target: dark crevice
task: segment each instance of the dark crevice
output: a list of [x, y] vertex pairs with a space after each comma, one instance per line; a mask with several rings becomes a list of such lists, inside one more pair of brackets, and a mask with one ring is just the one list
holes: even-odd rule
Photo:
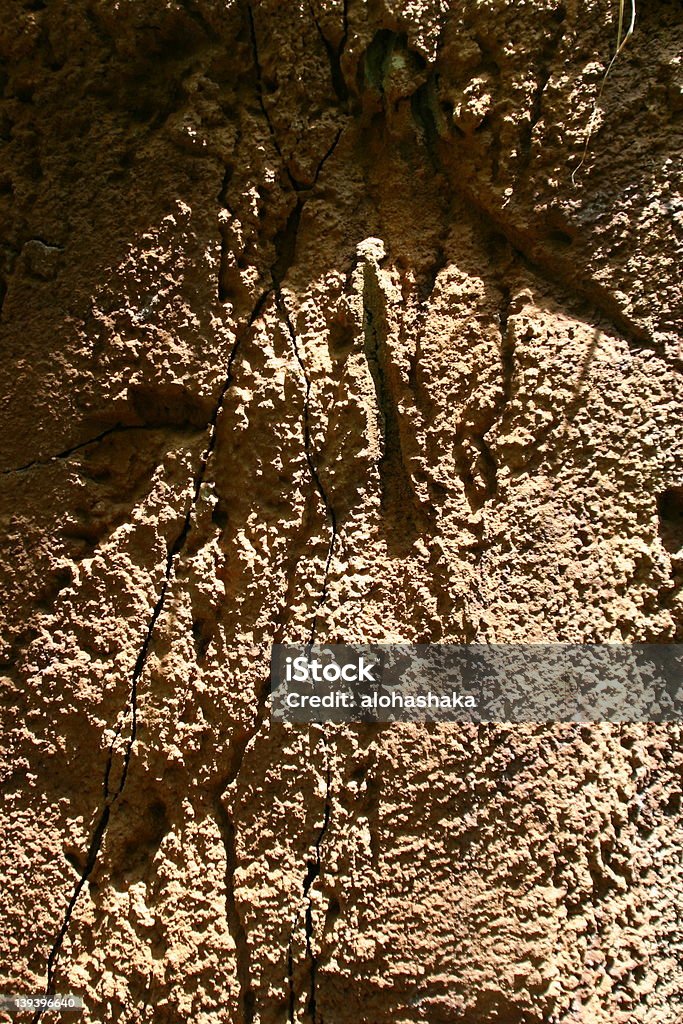
[[[299, 194], [311, 191], [317, 183], [320, 175], [324, 166], [335, 150], [343, 133], [343, 127], [339, 127], [330, 145], [319, 161], [314, 175], [310, 184], [305, 184], [297, 181], [290, 177], [290, 180], [296, 193]], [[303, 208], [305, 199], [299, 200]]]
[[303, 892], [308, 901], [305, 913], [306, 954], [309, 962], [309, 994], [306, 1011], [313, 1024], [322, 1024], [322, 1019], [317, 1014], [317, 983], [318, 957], [313, 948], [313, 906], [311, 891], [313, 884], [321, 872], [321, 847], [331, 819], [331, 768], [329, 758], [328, 739], [324, 728], [322, 734], [322, 741], [325, 754], [325, 768], [326, 786], [323, 813], [323, 823], [314, 841], [314, 859], [309, 861], [303, 884]]
[[514, 335], [509, 326], [509, 318], [511, 299], [510, 289], [507, 285], [501, 284], [500, 288], [502, 297], [499, 316], [500, 340], [500, 351], [502, 378], [502, 388], [503, 396], [499, 414], [509, 402], [511, 397], [515, 367], [515, 342]]
[[[310, 400], [311, 384], [297, 342], [296, 335], [280, 288], [295, 258], [298, 232], [305, 199], [299, 197], [285, 223], [274, 239], [275, 256], [271, 269], [272, 286], [264, 292], [256, 305], [250, 323], [260, 313], [269, 296], [274, 294], [278, 312], [286, 324], [294, 354], [302, 374], [305, 387], [303, 417], [304, 448], [307, 466], [316, 490], [322, 500], [331, 530], [321, 589], [308, 638], [309, 646], [313, 643], [316, 635], [318, 611], [327, 598], [327, 581], [337, 535], [336, 515], [323, 485], [313, 456], [310, 425]], [[257, 696], [257, 707], [252, 725], [233, 747], [232, 767], [228, 776], [220, 785], [215, 811], [226, 854], [226, 913], [229, 929], [235, 943], [240, 996], [241, 1024], [251, 1024], [255, 1014], [255, 995], [251, 979], [250, 956], [246, 932], [238, 910], [234, 888], [234, 876], [237, 865], [236, 830], [234, 819], [222, 802], [221, 796], [241, 772], [250, 742], [258, 733], [267, 714], [267, 700], [270, 690], [270, 681], [265, 679]], [[294, 192], [307, 191], [315, 185], [324, 165], [336, 148], [343, 130], [339, 129], [331, 145], [320, 161], [311, 186], [302, 186], [287, 170], [263, 96], [262, 73], [259, 60], [252, 6], [246, 4], [260, 106], [275, 146]], [[295, 1009], [294, 973], [291, 939], [288, 954], [289, 1018], [293, 1022]], [[225, 271], [227, 260], [227, 242], [224, 237], [219, 282], [219, 297], [221, 301], [232, 296], [227, 294]], [[231, 172], [227, 169], [220, 195], [220, 202], [226, 207]]]
[[74, 870], [79, 877], [85, 869], [85, 864], [81, 856], [74, 852], [67, 849], [64, 854], [66, 860]]
[[217, 287], [219, 303], [238, 300], [244, 297], [246, 289], [242, 282], [238, 269], [230, 264], [229, 260], [230, 252], [228, 219], [229, 215], [228, 198], [228, 193], [234, 170], [231, 164], [227, 164], [225, 170], [218, 199], [223, 219], [220, 222], [221, 243]]
[[424, 282], [419, 285], [418, 292], [418, 298], [422, 304], [426, 304], [431, 297], [435, 288], [439, 273], [448, 265], [448, 258], [445, 247], [445, 237], [438, 246], [433, 260], [425, 274]]
[[401, 33], [388, 29], [380, 29], [375, 34], [365, 52], [363, 63], [359, 67], [360, 80], [359, 85], [369, 87], [385, 98], [385, 85], [387, 76], [390, 72], [393, 55], [397, 52], [410, 61], [414, 71], [422, 71], [426, 66], [426, 60], [422, 55], [409, 46], [407, 33]]
[[[230, 933], [235, 944], [236, 971], [240, 988], [241, 1024], [253, 1024], [255, 1013], [255, 994], [251, 980], [250, 959], [246, 931], [238, 910], [235, 896], [234, 879], [237, 866], [236, 833], [234, 822], [222, 803], [220, 792], [215, 801], [215, 815], [226, 854], [225, 884], [226, 888], [226, 917]], [[237, 770], [238, 772], [244, 753], [242, 751]], [[221, 786], [221, 792], [230, 783], [226, 782]]]
[[[283, 231], [276, 239], [276, 256], [271, 272], [277, 308], [287, 328], [293, 352], [304, 382], [303, 427], [305, 458], [311, 479], [324, 507], [330, 528], [330, 536], [320, 592], [315, 608], [307, 643], [309, 651], [316, 641], [319, 612], [327, 600], [329, 572], [337, 541], [338, 527], [336, 512], [322, 481], [313, 449], [311, 434], [310, 411], [311, 381], [298, 344], [296, 332], [282, 290], [282, 283], [295, 258], [297, 234], [304, 201], [299, 200]], [[311, 887], [320, 873], [321, 863], [321, 843], [329, 825], [331, 813], [331, 771], [329, 759], [327, 734], [323, 726], [322, 734], [326, 763], [326, 788], [322, 826], [315, 841], [315, 859], [309, 863], [303, 885], [304, 894], [308, 899], [305, 917], [306, 953], [309, 963], [310, 986], [306, 1011], [314, 1024], [320, 1024], [317, 1013], [316, 992], [318, 959], [313, 949], [313, 909]], [[288, 953], [289, 1019], [294, 1020], [296, 998], [294, 986], [294, 970], [292, 948], [292, 938], [290, 933]]]
[[[317, 182], [324, 165], [331, 156], [335, 150], [343, 132], [343, 128], [339, 128], [333, 141], [328, 149], [322, 157], [319, 163], [311, 185], [306, 188], [313, 188]], [[301, 186], [300, 190], [304, 191], [307, 189]]]
[[291, 937], [288, 948], [287, 965], [288, 989], [288, 1020], [289, 1024], [294, 1024], [295, 1018], [296, 994], [295, 992], [293, 962], [292, 942]]
[[329, 61], [331, 82], [335, 93], [340, 103], [344, 103], [348, 100], [349, 92], [341, 65], [341, 58], [345, 47], [348, 30], [347, 0], [344, 4], [344, 26], [342, 38], [339, 47], [335, 48], [323, 31], [321, 27], [313, 6], [309, 1], [309, 9], [318, 34], [325, 49]]
[[[480, 435], [473, 435], [472, 441], [478, 452], [482, 475], [485, 487], [485, 501], [492, 498], [498, 493], [498, 465], [485, 437], [485, 432]], [[491, 429], [488, 426], [486, 430]]]
[[464, 442], [467, 436], [461, 425], [456, 428], [453, 450], [455, 469], [462, 482], [467, 500], [472, 510], [477, 511], [483, 505], [483, 499], [480, 493], [480, 489], [476, 483], [471, 459], [465, 447]]
[[282, 282], [293, 262], [295, 257], [298, 232], [304, 203], [303, 199], [298, 199], [290, 214], [284, 227], [274, 237], [275, 259], [271, 269], [273, 285], [279, 299], [279, 290]]
[[189, 17], [193, 20], [207, 40], [214, 41], [216, 36], [215, 30], [207, 21], [195, 2], [183, 2], [183, 8]]
[[[0, 475], [5, 475], [24, 472], [34, 467], [48, 465], [54, 462], [67, 459], [78, 451], [98, 443], [112, 434], [140, 430], [146, 430], [159, 429], [152, 425], [129, 425], [117, 424], [102, 431], [93, 437], [70, 447], [62, 451], [49, 456], [40, 456], [18, 467], [3, 470]], [[202, 428], [194, 428], [198, 430]]]
[[430, 76], [413, 94], [410, 99], [412, 117], [422, 134], [427, 154], [434, 172], [438, 171], [438, 158], [436, 154], [438, 139], [440, 134], [435, 112], [437, 102], [434, 81], [434, 77]]
[[683, 486], [671, 486], [657, 495], [657, 507], [660, 541], [670, 557], [671, 569], [670, 583], [660, 589], [661, 608], [669, 609], [673, 622], [673, 642], [680, 643], [683, 639], [683, 620], [681, 616], [681, 596], [683, 592]]
[[[275, 239], [275, 259], [271, 267], [272, 286], [262, 296], [254, 311], [254, 319], [269, 296], [274, 295], [277, 309], [287, 328], [294, 353], [305, 383], [303, 418], [304, 447], [307, 466], [316, 490], [322, 500], [330, 526], [330, 539], [323, 574], [323, 580], [307, 642], [309, 647], [315, 642], [318, 613], [327, 598], [327, 580], [337, 538], [337, 522], [336, 515], [321, 480], [313, 454], [310, 426], [310, 398], [311, 384], [297, 343], [296, 334], [280, 287], [295, 257], [298, 228], [304, 200], [299, 199], [292, 211], [285, 226]], [[216, 814], [226, 853], [226, 909], [228, 924], [236, 946], [237, 970], [241, 994], [241, 1024], [252, 1024], [255, 1014], [255, 996], [251, 979], [249, 950], [246, 932], [237, 907], [234, 889], [234, 875], [237, 865], [236, 830], [233, 818], [222, 803], [221, 796], [241, 773], [249, 745], [258, 733], [267, 714], [270, 679], [265, 679], [257, 696], [256, 713], [251, 727], [233, 747], [232, 765], [229, 773], [219, 787]], [[291, 937], [287, 954], [288, 998], [289, 1021], [294, 1021], [295, 1011], [294, 969]], [[324, 827], [317, 839], [317, 860], [319, 866], [319, 845], [329, 820], [329, 772], [328, 768], [328, 793], [324, 818]], [[281, 642], [281, 626], [274, 638], [274, 642]], [[314, 980], [316, 963], [313, 957], [311, 969]], [[312, 981], [313, 1005], [315, 1006], [314, 983]], [[307, 937], [307, 952], [310, 948], [310, 937]], [[307, 895], [312, 883], [312, 878], [306, 890]]]
[[544, 94], [552, 74], [552, 63], [565, 34], [565, 26], [566, 12], [564, 6], [560, 6], [553, 14], [553, 18], [558, 25], [557, 29], [550, 35], [543, 48], [541, 53], [536, 85], [532, 99], [528, 124], [523, 127], [520, 148], [520, 174], [528, 168], [531, 157], [531, 146], [534, 129], [542, 117]]
[[529, 122], [524, 131], [522, 146], [522, 152], [526, 155], [527, 161], [530, 151], [532, 134], [541, 117], [543, 104], [543, 95], [550, 79], [551, 75], [551, 68], [545, 65], [540, 68], [536, 87], [532, 101]]
[[[48, 956], [46, 994], [54, 994], [55, 973], [64, 939], [77, 901], [96, 864], [113, 808], [123, 792], [127, 779], [137, 733], [138, 712], [137, 707], [138, 684], [146, 664], [156, 625], [162, 612], [171, 582], [174, 563], [184, 546], [193, 524], [194, 513], [209, 462], [217, 441], [217, 425], [232, 378], [233, 364], [243, 337], [260, 314], [270, 289], [259, 298], [243, 330], [237, 333], [228, 360], [225, 379], [208, 425], [209, 439], [194, 477], [190, 500], [180, 531], [168, 551], [163, 582], [155, 604], [133, 669], [128, 700], [117, 725], [109, 747], [103, 782], [103, 805], [92, 836], [84, 870], [75, 887], [66, 909], [64, 919]], [[112, 775], [117, 748], [123, 744], [122, 765], [118, 782], [112, 785]], [[33, 1018], [34, 1024], [38, 1022], [44, 1011], [40, 1009]]]
[[[501, 79], [501, 68], [498, 58], [500, 54], [480, 32], [474, 32], [473, 38], [481, 54], [481, 57], [477, 65], [477, 72], [486, 71], [497, 79]], [[470, 18], [466, 18], [466, 24], [472, 20]]]
[[323, 504], [330, 527], [330, 537], [321, 590], [315, 611], [308, 643], [313, 644], [316, 632], [318, 611], [326, 601], [328, 573], [335, 547], [337, 535], [337, 516], [322, 481], [313, 451], [311, 434], [310, 411], [311, 382], [298, 344], [297, 337], [282, 291], [282, 283], [295, 258], [299, 224], [305, 200], [299, 199], [291, 212], [284, 228], [275, 238], [275, 259], [271, 268], [272, 286], [278, 311], [287, 328], [294, 356], [300, 369], [304, 384], [303, 428], [305, 457], [310, 476]]
[[344, 0], [343, 5], [343, 29], [341, 38], [337, 49], [328, 51], [330, 63], [333, 87], [338, 98], [342, 102], [348, 100], [349, 92], [341, 63], [347, 43], [349, 26], [348, 19], [348, 0]]
[[342, 13], [343, 31], [338, 50], [338, 61], [340, 68], [348, 40], [349, 28], [349, 0], [343, 0], [343, 9]]
[[491, 163], [491, 182], [496, 183], [499, 179], [500, 162], [502, 145], [501, 138], [500, 88], [502, 76], [499, 58], [505, 58], [497, 47], [492, 47], [488, 41], [479, 33], [474, 33], [474, 39], [481, 53], [481, 59], [476, 70], [487, 72], [495, 82], [492, 104], [475, 130], [479, 134], [487, 138], [487, 146]]
[[227, 774], [216, 787], [215, 814], [226, 856], [225, 884], [226, 888], [226, 918], [229, 930], [235, 944], [236, 971], [240, 988], [240, 1000], [241, 1024], [252, 1024], [255, 1016], [255, 993], [251, 978], [251, 960], [246, 929], [239, 913], [235, 892], [235, 874], [238, 863], [236, 839], [237, 831], [233, 815], [224, 804], [223, 797], [230, 786], [235, 783], [241, 773], [250, 743], [259, 732], [268, 711], [268, 697], [270, 693], [270, 678], [263, 680], [256, 694], [256, 709], [251, 727], [247, 730], [241, 730], [231, 744], [231, 761]]
[[256, 76], [257, 94], [260, 109], [265, 120], [275, 148], [290, 184], [294, 190], [300, 189], [303, 185], [296, 180], [290, 172], [288, 164], [283, 155], [273, 123], [265, 101], [264, 94], [263, 71], [260, 61], [255, 22], [252, 4], [247, 0], [246, 5], [249, 33]]

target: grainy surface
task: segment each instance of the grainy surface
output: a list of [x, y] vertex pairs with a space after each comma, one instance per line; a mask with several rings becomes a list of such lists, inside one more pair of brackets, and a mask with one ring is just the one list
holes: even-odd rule
[[672, 726], [274, 727], [264, 697], [272, 641], [683, 641], [683, 493], [680, 289], [681, 10], [676, 3], [640, 2], [636, 33], [597, 96], [614, 44], [617, 3], [606, 0], [371, 3], [186, 0], [1, 0], [0, 219], [2, 552], [3, 868], [2, 991], [69, 990], [85, 997], [84, 1021], [366, 1024], [678, 1024], [683, 1016], [680, 728]]

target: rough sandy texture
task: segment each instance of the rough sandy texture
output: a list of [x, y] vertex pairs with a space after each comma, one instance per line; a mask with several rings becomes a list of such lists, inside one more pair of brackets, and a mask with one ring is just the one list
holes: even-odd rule
[[615, 38], [617, 0], [307, 2], [196, 0], [3, 0], [0, 27], [0, 229], [2, 509], [3, 876], [2, 991], [51, 988], [85, 996], [85, 1021], [365, 1024], [678, 1024], [683, 1019], [681, 746], [678, 726], [274, 727], [266, 710], [268, 659], [272, 641], [683, 641], [683, 481], [680, 301], [681, 8], [663, 0], [642, 2], [635, 35], [597, 96]]

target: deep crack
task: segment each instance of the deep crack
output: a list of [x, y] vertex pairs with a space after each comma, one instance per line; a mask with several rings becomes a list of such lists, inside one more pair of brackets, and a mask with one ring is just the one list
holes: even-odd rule
[[566, 10], [562, 4], [554, 14], [555, 20], [559, 22], [558, 28], [549, 37], [542, 49], [536, 83], [529, 113], [529, 120], [527, 125], [522, 128], [520, 147], [520, 175], [528, 168], [531, 160], [531, 150], [534, 130], [543, 115], [543, 102], [544, 94], [552, 76], [552, 64], [564, 37], [566, 29]]
[[341, 59], [345, 47], [348, 31], [348, 13], [347, 8], [348, 0], [344, 1], [343, 20], [343, 34], [339, 45], [336, 49], [324, 33], [321, 27], [311, 0], [309, 0], [309, 9], [318, 34], [325, 49], [329, 61], [331, 82], [335, 93], [340, 103], [346, 102], [349, 96], [349, 92], [341, 65]]
[[[319, 610], [327, 599], [328, 577], [337, 537], [337, 521], [335, 512], [323, 484], [313, 455], [310, 424], [310, 404], [311, 382], [298, 346], [296, 334], [282, 294], [281, 285], [295, 257], [297, 235], [305, 198], [298, 197], [285, 225], [275, 238], [275, 258], [271, 268], [272, 285], [261, 297], [250, 322], [256, 317], [270, 294], [274, 294], [277, 309], [287, 327], [293, 351], [304, 381], [303, 427], [305, 459], [311, 478], [323, 504], [330, 527], [330, 537], [323, 573], [323, 579], [308, 638], [309, 649], [315, 640]], [[234, 875], [237, 865], [236, 832], [234, 817], [224, 806], [220, 797], [241, 772], [249, 745], [259, 731], [266, 715], [269, 684], [269, 678], [262, 685], [252, 726], [233, 750], [232, 766], [227, 778], [220, 784], [215, 813], [226, 854], [226, 914], [230, 931], [235, 943], [242, 1018], [243, 1024], [252, 1024], [255, 1012], [255, 996], [251, 982], [249, 949], [246, 932], [238, 910], [234, 887]], [[343, 127], [338, 130], [331, 144], [320, 160], [311, 186], [303, 186], [292, 177], [285, 163], [263, 95], [262, 76], [252, 6], [246, 3], [256, 77], [259, 104], [275, 146], [293, 190], [297, 192], [308, 191], [316, 184], [323, 167], [334, 151], [342, 135]], [[289, 1020], [293, 1022], [295, 1005], [293, 955], [290, 937], [288, 952]], [[316, 843], [318, 870], [320, 861], [319, 845], [329, 822], [329, 766], [323, 828]], [[317, 961], [311, 958], [311, 1004], [315, 1007], [315, 973]], [[220, 195], [221, 202], [225, 207], [229, 182], [229, 170], [224, 180]], [[223, 275], [219, 270], [219, 298], [223, 298]], [[307, 931], [307, 951], [310, 950], [310, 935]], [[225, 262], [225, 251], [222, 251], [221, 267]]]
[[7, 475], [25, 472], [33, 467], [49, 465], [54, 462], [67, 459], [72, 455], [85, 448], [98, 443], [112, 434], [127, 431], [160, 429], [152, 425], [129, 425], [118, 424], [105, 429], [95, 436], [52, 455], [46, 456], [39, 456], [29, 462], [17, 467], [2, 470], [0, 475]]
[[247, 0], [246, 5], [247, 16], [257, 87], [257, 95], [260, 108], [267, 125], [276, 151], [279, 157], [286, 175], [294, 191], [301, 189], [301, 184], [292, 175], [287, 162], [284, 158], [274, 126], [264, 98], [263, 73], [259, 55], [255, 22], [252, 4]]
[[[230, 933], [235, 944], [236, 971], [240, 989], [241, 1024], [252, 1024], [255, 1013], [255, 995], [251, 979], [251, 966], [246, 931], [237, 906], [234, 883], [234, 877], [237, 866], [236, 829], [232, 818], [224, 806], [219, 792], [215, 804], [216, 819], [226, 854], [225, 882], [226, 886], [226, 917]], [[239, 773], [246, 748], [246, 742], [238, 757], [236, 773]], [[226, 783], [221, 787], [222, 791], [230, 783]]]
[[[312, 183], [308, 188], [312, 188], [317, 182], [324, 165], [334, 152], [338, 144], [344, 129], [341, 126], [338, 130], [331, 144], [328, 149], [323, 155], [318, 164]], [[305, 188], [301, 188], [302, 192], [306, 190]]]
[[295, 1011], [296, 997], [294, 984], [293, 963], [292, 943], [290, 938], [288, 949], [287, 965], [288, 985], [288, 1020], [289, 1024], [294, 1024], [295, 1018]]
[[[304, 382], [303, 428], [305, 457], [311, 478], [323, 504], [330, 526], [330, 539], [323, 574], [322, 585], [315, 609], [307, 644], [309, 651], [316, 639], [319, 612], [327, 600], [329, 571], [336, 544], [338, 529], [336, 513], [321, 479], [313, 452], [310, 423], [310, 407], [311, 381], [297, 341], [297, 336], [281, 290], [281, 282], [294, 257], [296, 238], [288, 244], [287, 254], [289, 261], [278, 259], [273, 267], [273, 285], [277, 307], [287, 327], [294, 355], [299, 366]], [[326, 789], [322, 827], [315, 841], [315, 860], [309, 864], [303, 884], [304, 895], [308, 900], [305, 916], [306, 954], [309, 961], [310, 983], [307, 1011], [313, 1023], [317, 1023], [316, 991], [318, 959], [312, 948], [313, 926], [313, 905], [310, 891], [313, 883], [320, 873], [321, 863], [320, 846], [329, 825], [331, 813], [331, 773], [329, 757], [327, 731], [322, 726], [322, 737], [326, 758]], [[288, 965], [290, 1018], [293, 1021], [295, 999], [291, 936], [290, 934]]]
[[331, 768], [329, 758], [328, 735], [323, 725], [321, 735], [325, 757], [325, 765], [326, 787], [323, 814], [323, 823], [314, 842], [314, 860], [309, 862], [303, 885], [303, 892], [308, 901], [305, 914], [306, 953], [309, 960], [310, 980], [309, 997], [306, 1009], [313, 1024], [322, 1024], [322, 1020], [318, 1018], [317, 1009], [317, 981], [318, 957], [313, 950], [313, 902], [310, 894], [313, 884], [320, 874], [322, 862], [321, 855], [321, 846], [331, 820]]
[[[48, 956], [46, 994], [54, 994], [55, 974], [64, 939], [78, 899], [95, 866], [114, 805], [121, 795], [125, 786], [137, 732], [137, 698], [138, 684], [145, 667], [156, 625], [163, 610], [175, 560], [182, 550], [192, 527], [194, 514], [209, 461], [216, 445], [218, 420], [228, 391], [232, 382], [232, 368], [243, 336], [251, 327], [259, 315], [270, 292], [269, 288], [258, 300], [243, 331], [238, 331], [229, 356], [225, 379], [208, 426], [209, 438], [194, 479], [191, 497], [180, 532], [168, 552], [163, 582], [151, 615], [143, 641], [134, 666], [128, 700], [118, 723], [109, 750], [103, 779], [104, 803], [91, 839], [85, 866], [68, 903], [63, 921]], [[124, 741], [123, 762], [119, 782], [115, 787], [110, 784], [117, 742], [122, 735], [127, 718], [130, 718], [130, 728]], [[40, 1009], [33, 1017], [34, 1024], [39, 1021], [44, 1011]]]

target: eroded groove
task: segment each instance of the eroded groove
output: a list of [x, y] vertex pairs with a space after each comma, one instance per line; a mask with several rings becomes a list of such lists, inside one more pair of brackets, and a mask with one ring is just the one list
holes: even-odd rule
[[679, 373], [683, 370], [683, 360], [670, 358], [663, 350], [663, 346], [652, 339], [644, 329], [632, 321], [619, 305], [609, 289], [590, 279], [575, 280], [569, 277], [556, 259], [551, 262], [556, 271], [551, 273], [544, 262], [530, 252], [523, 232], [501, 214], [492, 211], [481, 202], [476, 192], [465, 184], [450, 181], [453, 186], [475, 210], [485, 227], [502, 235], [511, 247], [511, 251], [524, 267], [537, 277], [554, 287], [559, 287], [589, 302], [593, 308], [593, 319], [597, 321], [603, 320], [618, 335], [626, 341], [632, 354], [644, 350], [650, 351], [666, 364]]
[[294, 354], [301, 371], [305, 386], [303, 416], [303, 425], [305, 457], [311, 478], [323, 504], [330, 526], [330, 538], [323, 576], [323, 581], [314, 616], [308, 641], [309, 648], [314, 642], [317, 628], [318, 612], [327, 599], [329, 569], [334, 552], [338, 532], [337, 515], [324, 487], [312, 451], [310, 420], [310, 404], [311, 382], [298, 345], [295, 331], [278, 282], [276, 286], [276, 301], [278, 309], [287, 327]]
[[407, 549], [411, 547], [419, 535], [422, 517], [405, 462], [397, 404], [392, 392], [387, 352], [387, 327], [383, 296], [378, 282], [375, 268], [367, 262], [363, 269], [364, 351], [375, 389], [378, 415], [378, 423], [382, 446], [379, 462], [380, 501], [388, 532], [400, 534], [401, 544]]
[[349, 26], [349, 0], [343, 0], [342, 16], [343, 30], [338, 52], [338, 58], [341, 63], [348, 40]]
[[[220, 257], [218, 268], [217, 290], [219, 302], [223, 303], [233, 298], [233, 294], [228, 281], [229, 272], [228, 259], [230, 252], [226, 219], [230, 215], [227, 200], [228, 192], [234, 169], [230, 165], [226, 167], [218, 199], [221, 209], [220, 233], [221, 237]], [[236, 284], [241, 285], [238, 274]]]
[[280, 290], [281, 284], [295, 258], [297, 238], [304, 201], [298, 198], [291, 211], [284, 227], [274, 237], [275, 259], [271, 268], [271, 275], [278, 302], [280, 302]]
[[[64, 919], [48, 956], [46, 995], [54, 994], [55, 975], [64, 939], [78, 899], [95, 866], [110, 818], [112, 809], [123, 792], [127, 778], [137, 731], [137, 694], [138, 684], [145, 667], [155, 628], [164, 606], [176, 558], [182, 551], [192, 526], [195, 510], [210, 458], [215, 448], [217, 437], [217, 423], [232, 381], [232, 368], [243, 337], [260, 314], [269, 293], [269, 288], [258, 300], [243, 331], [237, 333], [229, 356], [226, 375], [209, 423], [209, 439], [194, 477], [190, 501], [180, 530], [167, 555], [164, 579], [133, 669], [128, 700], [116, 728], [108, 753], [103, 782], [104, 803], [91, 839], [85, 866], [67, 906]], [[125, 723], [130, 718], [130, 727], [124, 744], [121, 774], [117, 786], [110, 785], [117, 743], [123, 734]], [[39, 1021], [44, 1011], [40, 1009], [34, 1016], [34, 1024]]]
[[[444, 175], [452, 192], [462, 198], [488, 232], [502, 235], [508, 243], [513, 254], [527, 270], [545, 282], [588, 302], [593, 308], [593, 320], [602, 320], [627, 342], [632, 353], [636, 354], [643, 350], [650, 351], [677, 373], [683, 372], [683, 358], [669, 356], [661, 343], [654, 340], [645, 328], [635, 323], [621, 307], [611, 290], [589, 277], [574, 277], [575, 262], [563, 264], [556, 254], [537, 248], [522, 227], [514, 223], [503, 210], [493, 208], [470, 183], [471, 176], [463, 173], [453, 174], [447, 160], [442, 159], [441, 148], [445, 142], [452, 150], [453, 137], [444, 139], [439, 133], [427, 131], [421, 121], [419, 104], [413, 103], [413, 111], [417, 125], [421, 127], [428, 156], [436, 171]], [[559, 45], [564, 33], [564, 25], [560, 24], [553, 45]], [[420, 89], [426, 92], [432, 80], [431, 75]], [[480, 48], [484, 48], [484, 41], [475, 36]], [[542, 99], [543, 85], [538, 102]]]

